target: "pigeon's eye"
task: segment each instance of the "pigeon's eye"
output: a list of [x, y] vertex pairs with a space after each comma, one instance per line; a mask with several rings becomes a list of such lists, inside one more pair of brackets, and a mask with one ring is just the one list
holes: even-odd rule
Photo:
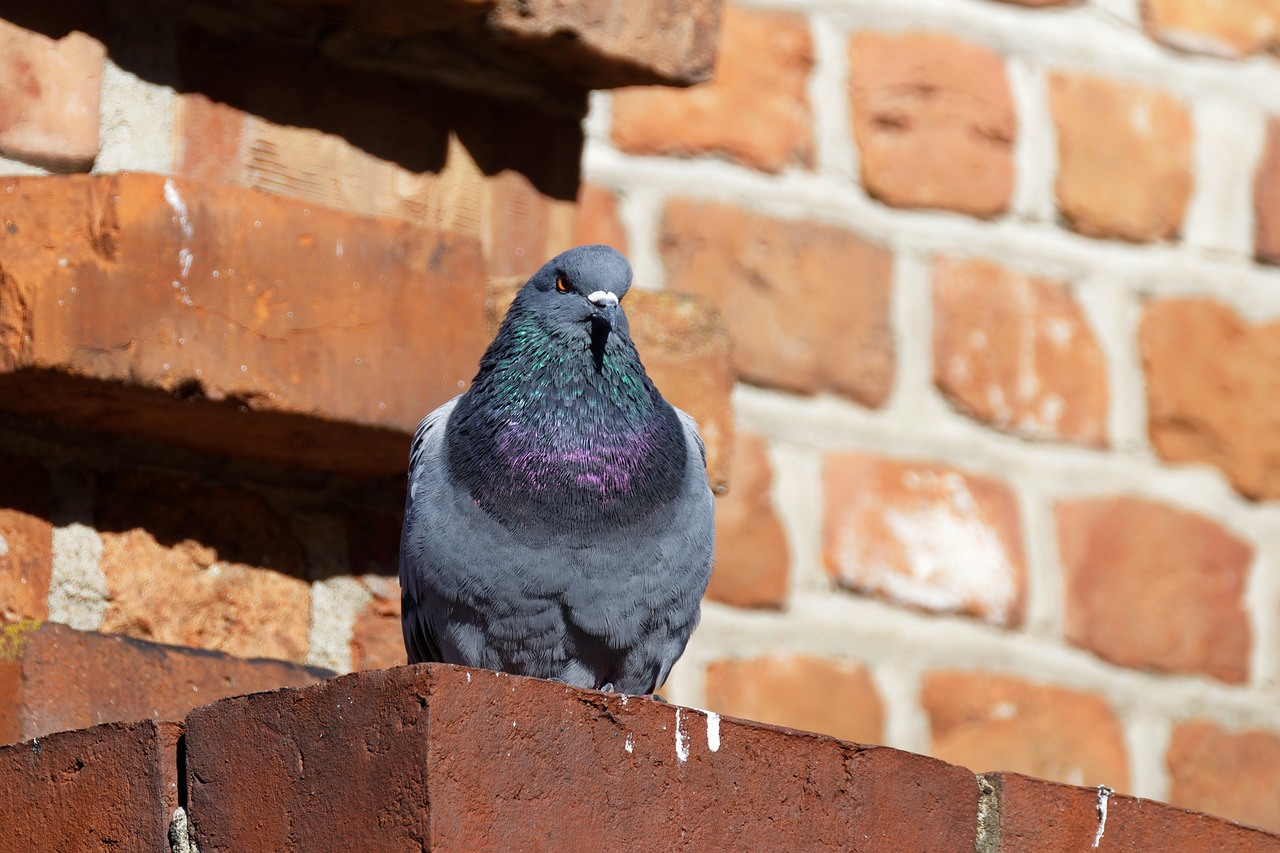
[[559, 293], [568, 293], [570, 290], [570, 286], [566, 277], [562, 274], [557, 276], [555, 288]]

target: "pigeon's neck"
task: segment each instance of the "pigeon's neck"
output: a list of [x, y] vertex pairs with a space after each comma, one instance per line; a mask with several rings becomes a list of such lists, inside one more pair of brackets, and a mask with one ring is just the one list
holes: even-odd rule
[[453, 477], [465, 484], [478, 504], [499, 518], [521, 527], [561, 528], [570, 521], [583, 525], [626, 522], [648, 507], [660, 506], [676, 496], [683, 477], [687, 449], [678, 417], [653, 386], [624, 327], [604, 336], [557, 334], [542, 327], [537, 318], [514, 318], [485, 356], [471, 389], [461, 398], [450, 419], [448, 463]]

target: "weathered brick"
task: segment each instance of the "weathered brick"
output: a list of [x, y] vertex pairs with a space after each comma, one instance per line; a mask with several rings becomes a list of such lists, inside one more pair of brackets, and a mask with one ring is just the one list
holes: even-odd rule
[[177, 746], [181, 725], [149, 721], [109, 724], [81, 730], [61, 732], [24, 743], [0, 746], [0, 848], [0, 853], [37, 850], [101, 850], [168, 851], [168, 817], [178, 805]]
[[745, 8], [735, 3], [725, 3], [719, 55], [714, 80], [681, 92], [654, 88], [623, 90], [614, 95], [612, 107], [612, 137], [615, 144], [628, 153], [677, 155], [718, 154], [758, 170], [776, 172], [790, 166], [811, 167], [813, 159], [812, 119], [807, 94], [808, 79], [814, 63], [812, 38], [804, 18], [795, 13]]
[[99, 477], [93, 516], [104, 546], [100, 566], [109, 590], [109, 603], [100, 630], [154, 641], [217, 650], [243, 657], [267, 657], [301, 662], [307, 658], [311, 613], [311, 594], [302, 547], [285, 519], [256, 494], [231, 488], [207, 486], [192, 480], [133, 471]]
[[[730, 338], [724, 322], [704, 301], [688, 295], [656, 292], [634, 287], [626, 294], [624, 306], [628, 316], [631, 334], [647, 371], [666, 399], [694, 417], [706, 447], [708, 476], [714, 491], [723, 492], [729, 482], [735, 434], [731, 398], [734, 376], [730, 366]], [[488, 303], [490, 334], [495, 333], [522, 280], [510, 280], [491, 287]]]
[[192, 708], [228, 696], [279, 687], [309, 685], [332, 674], [326, 670], [270, 660], [241, 660], [215, 652], [154, 644], [114, 635], [75, 631], [53, 622], [29, 622], [6, 626], [0, 637], [0, 685], [10, 689], [0, 690], [0, 744], [98, 724], [142, 719], [181, 720]]
[[1203, 674], [1228, 682], [1242, 683], [1247, 679], [1250, 644], [1249, 619], [1244, 607], [1244, 590], [1254, 549], [1214, 520], [1159, 503], [1132, 497], [1076, 500], [1059, 504], [1056, 510], [1059, 550], [1066, 582], [1066, 634], [1068, 641], [1121, 666]]
[[1280, 322], [1251, 324], [1225, 304], [1202, 297], [1151, 301], [1144, 310], [1139, 333], [1146, 382], [1149, 435], [1160, 457], [1172, 462], [1206, 462], [1221, 469], [1235, 489], [1252, 499], [1280, 498], [1280, 399], [1274, 391], [1276, 374], [1270, 368], [1280, 356]]
[[225, 103], [212, 100], [201, 92], [179, 94], [176, 117], [176, 172], [180, 175], [214, 183], [243, 184], [242, 172], [247, 153], [245, 149], [246, 126], [252, 122], [245, 113]]
[[1207, 720], [1192, 720], [1175, 726], [1166, 759], [1171, 781], [1169, 799], [1173, 804], [1216, 814], [1280, 833], [1280, 802], [1275, 794], [1280, 788], [1280, 734], [1261, 730], [1229, 731]]
[[1226, 57], [1240, 57], [1266, 50], [1280, 48], [1280, 5], [1273, 0], [1233, 0], [1227, 3], [1204, 2], [1200, 0], [1143, 0], [1141, 5], [1145, 27], [1152, 38], [1180, 50]]
[[861, 664], [806, 656], [778, 654], [756, 659], [715, 661], [708, 665], [706, 676], [706, 703], [709, 708], [724, 714], [826, 734], [859, 743], [880, 743], [884, 737], [884, 706], [868, 670]]
[[403, 471], [408, 437], [426, 410], [450, 398], [471, 375], [484, 345], [484, 274], [477, 241], [380, 219], [356, 217], [263, 193], [142, 174], [4, 179], [0, 215], [9, 225], [0, 235], [5, 261], [0, 283], [0, 395], [9, 409], [103, 429], [131, 432], [234, 457], [264, 458], [330, 469], [376, 472]]
[[983, 217], [998, 215], [1008, 209], [1013, 187], [1013, 147], [1017, 133], [1017, 120], [1002, 57], [987, 47], [943, 33], [925, 32], [892, 33], [867, 31], [855, 34], [849, 45], [851, 115], [863, 185], [871, 196], [895, 207], [946, 209]]
[[1273, 117], [1268, 124], [1265, 147], [1255, 179], [1254, 188], [1254, 203], [1256, 223], [1255, 252], [1258, 259], [1266, 263], [1280, 265], [1280, 117]]
[[1016, 498], [1007, 485], [995, 479], [923, 462], [904, 462], [856, 454], [830, 454], [824, 463], [824, 555], [827, 572], [842, 586], [934, 612], [967, 614], [1001, 626], [1019, 625], [1022, 621], [1025, 592], [1025, 565]]
[[80, 32], [70, 32], [58, 41], [0, 20], [0, 154], [43, 166], [61, 169], [88, 170], [97, 156], [99, 145], [99, 107], [105, 48], [99, 41]]
[[930, 721], [931, 755], [978, 770], [1006, 769], [1073, 784], [1105, 784], [1117, 789], [1126, 789], [1130, 780], [1121, 724], [1104, 699], [1091, 694], [982, 671], [935, 671], [924, 675], [920, 701]]
[[966, 413], [983, 422], [1030, 438], [1067, 440], [1098, 447], [1107, 445], [1108, 388], [1105, 359], [1079, 303], [1065, 284], [1020, 273], [982, 259], [944, 259], [935, 263], [933, 281], [934, 311], [934, 381], [943, 394]]
[[[972, 851], [978, 791], [971, 772], [923, 757], [881, 747], [862, 747], [821, 736], [759, 726], [638, 698], [574, 689], [555, 683], [436, 664], [350, 674], [308, 689], [256, 694], [203, 707], [188, 716], [186, 732], [188, 801], [196, 842], [202, 852], [297, 849], [343, 849], [358, 837], [364, 850], [620, 849], [640, 843], [651, 849], [743, 849], [759, 845], [762, 825], [776, 849]], [[288, 733], [288, 737], [261, 737], [263, 729]]]
[[50, 519], [50, 483], [47, 471], [32, 459], [0, 455], [0, 622], [44, 618], [48, 615], [47, 600], [52, 572], [52, 527]]
[[407, 664], [407, 654], [401, 624], [401, 593], [398, 580], [394, 577], [368, 576], [362, 579], [362, 583], [372, 593], [372, 598], [356, 617], [352, 630], [351, 650], [353, 670], [382, 669]]
[[602, 244], [610, 246], [625, 254], [629, 251], [627, 236], [618, 214], [618, 199], [614, 193], [600, 184], [585, 181], [579, 190], [576, 228], [573, 239], [576, 244]]
[[713, 574], [706, 595], [708, 599], [740, 607], [782, 607], [787, 597], [789, 558], [787, 538], [773, 504], [771, 493], [773, 474], [767, 454], [767, 445], [761, 437], [739, 432], [735, 446], [732, 488], [716, 501], [716, 544]]
[[1106, 798], [1105, 823], [1099, 807], [1100, 799], [1097, 788], [1074, 787], [1012, 773], [985, 774], [984, 779], [997, 791], [1000, 853], [1044, 853], [1048, 851], [1079, 851], [1097, 849], [1128, 853], [1182, 853], [1211, 850], [1238, 853], [1274, 853], [1280, 849], [1280, 838], [1204, 814], [1186, 811], [1153, 801], [1118, 794]]
[[1174, 239], [1180, 234], [1193, 182], [1192, 124], [1188, 110], [1172, 96], [1160, 91], [1088, 74], [1056, 72], [1049, 76], [1049, 101], [1057, 133], [1059, 162], [1056, 186], [1058, 206], [1070, 227], [1087, 236], [1142, 242]]
[[696, 293], [707, 298], [725, 318], [734, 339], [733, 359], [739, 375], [748, 381], [803, 393], [835, 391], [873, 408], [884, 404], [892, 388], [896, 366], [895, 345], [890, 323], [893, 266], [891, 252], [847, 230], [817, 222], [784, 220], [751, 213], [729, 204], [678, 199], [668, 204], [662, 221], [660, 243], [668, 288]]

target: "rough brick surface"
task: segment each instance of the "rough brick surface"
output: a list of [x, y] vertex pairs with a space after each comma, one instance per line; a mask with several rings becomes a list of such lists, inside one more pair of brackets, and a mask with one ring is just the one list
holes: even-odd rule
[[868, 31], [855, 34], [849, 45], [851, 114], [863, 185], [870, 195], [894, 207], [947, 209], [978, 216], [993, 216], [1007, 210], [1013, 188], [1013, 146], [1017, 131], [1017, 121], [1002, 58], [989, 48], [942, 33], [921, 32], [885, 33]]
[[[638, 698], [571, 689], [559, 684], [436, 664], [346, 675], [303, 691], [287, 690], [228, 700], [196, 710], [186, 719], [187, 781], [195, 839], [202, 853], [233, 850], [347, 849], [355, 837], [363, 850], [623, 849], [640, 841], [650, 849], [743, 849], [759, 843], [760, 828], [767, 822], [771, 843], [783, 849], [972, 851], [978, 789], [970, 772], [916, 755], [764, 727]], [[288, 732], [288, 737], [262, 737], [262, 731]]]
[[142, 719], [181, 720], [191, 708], [228, 696], [279, 687], [311, 684], [333, 673], [321, 669], [268, 660], [240, 660], [214, 652], [158, 645], [113, 635], [79, 632], [53, 622], [8, 625], [0, 639], [0, 688], [0, 718], [0, 744], [102, 723]]
[[840, 585], [928, 611], [968, 614], [997, 625], [1017, 625], [1022, 621], [1026, 573], [1016, 500], [1008, 486], [999, 481], [928, 463], [902, 462], [856, 454], [831, 454], [824, 463], [824, 555], [827, 571]]
[[[627, 294], [624, 305], [629, 320], [630, 330], [646, 369], [666, 399], [695, 418], [706, 447], [708, 476], [716, 493], [723, 492], [730, 480], [735, 432], [730, 396], [734, 382], [734, 374], [730, 367], [730, 338], [724, 322], [704, 301], [687, 295], [653, 292], [634, 287]], [[511, 281], [491, 289], [488, 305], [490, 334], [495, 334], [506, 309], [522, 281]]]
[[1236, 489], [1252, 499], [1280, 498], [1280, 397], [1275, 392], [1275, 374], [1270, 368], [1280, 356], [1280, 321], [1253, 325], [1227, 306], [1212, 299], [1188, 298], [1153, 301], [1144, 310], [1139, 333], [1147, 391], [1148, 425], [1151, 439], [1159, 455], [1170, 462], [1206, 462], [1220, 468]]
[[612, 137], [618, 148], [633, 154], [718, 154], [763, 171], [776, 172], [788, 166], [812, 166], [813, 153], [812, 122], [807, 94], [808, 78], [814, 62], [812, 39], [803, 16], [794, 13], [748, 9], [732, 3], [725, 4], [721, 48], [714, 80], [683, 92], [655, 89], [622, 90], [613, 98]]
[[1066, 584], [1066, 634], [1068, 641], [1122, 666], [1204, 674], [1231, 683], [1243, 683], [1248, 677], [1250, 630], [1243, 596], [1253, 548], [1212, 519], [1154, 502], [1131, 497], [1071, 501], [1057, 506], [1058, 541]]
[[403, 470], [408, 437], [427, 409], [448, 399], [469, 379], [484, 345], [483, 271], [477, 241], [388, 221], [355, 217], [261, 193], [146, 175], [7, 178], [0, 196], [0, 216], [11, 225], [0, 234], [4, 260], [0, 284], [0, 390], [11, 409], [99, 428], [131, 432], [232, 456], [262, 457], [332, 469], [387, 472]]
[[706, 703], [710, 709], [724, 714], [821, 733], [860, 743], [880, 743], [884, 737], [884, 710], [882, 701], [867, 669], [860, 664], [798, 655], [778, 655], [749, 660], [725, 660], [709, 663], [706, 678]]
[[255, 493], [223, 487], [211, 487], [189, 479], [130, 471], [98, 478], [93, 516], [104, 546], [99, 568], [107, 580], [109, 603], [100, 630], [165, 643], [212, 649], [243, 657], [267, 657], [302, 662], [307, 658], [311, 616], [311, 592], [301, 543], [282, 516]]
[[995, 773], [983, 777], [996, 789], [999, 800], [999, 853], [1051, 853], [1097, 849], [1125, 853], [1186, 853], [1190, 851], [1231, 851], [1235, 853], [1273, 853], [1280, 849], [1280, 838], [1204, 814], [1189, 812], [1153, 801], [1117, 794], [1106, 799], [1106, 821], [1101, 820], [1098, 791], [1040, 780], [1013, 773]]
[[1280, 801], [1275, 794], [1280, 788], [1280, 734], [1260, 730], [1230, 731], [1206, 720], [1193, 720], [1175, 726], [1166, 759], [1171, 779], [1169, 797], [1170, 803], [1219, 815], [1280, 833]]
[[627, 236], [618, 214], [618, 198], [613, 192], [598, 184], [585, 181], [580, 189], [578, 199], [577, 220], [574, 235], [575, 245], [602, 244], [610, 246], [625, 254], [629, 251]]
[[663, 217], [660, 244], [669, 289], [689, 291], [706, 297], [723, 314], [734, 339], [733, 361], [740, 376], [750, 382], [805, 393], [836, 391], [870, 407], [883, 405], [892, 388], [896, 363], [889, 313], [892, 287], [892, 257], [888, 250], [846, 230], [814, 222], [785, 220], [748, 213], [729, 204], [676, 200], [669, 203]]
[[50, 483], [47, 471], [34, 461], [24, 458], [0, 455], [0, 622], [24, 619], [42, 619], [48, 615], [47, 598], [49, 593], [52, 565], [52, 526], [50, 520]]
[[1065, 284], [1026, 275], [984, 260], [945, 259], [935, 263], [933, 281], [934, 314], [933, 333], [934, 382], [946, 397], [972, 418], [1030, 438], [1066, 440], [1097, 447], [1107, 444], [1108, 381], [1103, 353], [1081, 307]]
[[1257, 258], [1265, 263], [1280, 264], [1280, 118], [1272, 118], [1268, 124], [1266, 143], [1255, 180], [1254, 188], [1255, 198], [1254, 204], [1256, 221], [1255, 250]]
[[0, 155], [36, 164], [63, 169], [87, 170], [97, 156], [99, 144], [99, 104], [105, 49], [99, 41], [79, 32], [72, 32], [57, 41], [0, 20]]
[[1127, 788], [1129, 777], [1124, 740], [1119, 720], [1104, 699], [1094, 695], [986, 672], [941, 671], [925, 674], [920, 700], [930, 722], [932, 744], [930, 752], [941, 759], [979, 770], [1002, 768], [1073, 784], [1105, 784], [1117, 789]]
[[168, 851], [168, 817], [178, 805], [177, 743], [182, 727], [173, 723], [146, 722], [117, 723], [76, 731], [61, 732], [37, 740], [0, 747], [0, 848], [0, 853], [39, 850], [101, 850]]
[[1228, 2], [1205, 2], [1201, 0], [1142, 0], [1143, 21], [1151, 36], [1165, 44], [1186, 51], [1226, 57], [1239, 57], [1265, 50], [1280, 48], [1280, 5], [1273, 0], [1232, 0]]
[[357, 615], [352, 628], [351, 652], [353, 670], [388, 668], [407, 664], [407, 653], [402, 631], [400, 587], [397, 579], [393, 577], [370, 576], [362, 579], [362, 583], [368, 588], [372, 596], [369, 602]]
[[728, 493], [720, 496], [716, 504], [716, 543], [713, 573], [706, 595], [707, 599], [741, 607], [781, 607], [785, 602], [788, 587], [789, 553], [786, 535], [773, 504], [771, 493], [773, 474], [764, 438], [739, 432], [734, 451], [733, 483]]
[[1164, 92], [1087, 74], [1054, 73], [1049, 76], [1049, 100], [1058, 139], [1059, 164], [1056, 187], [1059, 209], [1071, 228], [1088, 236], [1140, 242], [1173, 239], [1180, 233], [1193, 182], [1191, 118], [1185, 106]]

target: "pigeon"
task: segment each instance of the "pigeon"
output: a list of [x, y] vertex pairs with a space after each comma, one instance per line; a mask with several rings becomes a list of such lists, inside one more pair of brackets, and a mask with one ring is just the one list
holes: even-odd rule
[[632, 269], [624, 255], [602, 244], [576, 247], [550, 260], [519, 289], [468, 390], [429, 414], [418, 427], [411, 447], [400, 560], [403, 632], [410, 662], [443, 662], [560, 681], [575, 686], [636, 695], [654, 694], [684, 650], [697, 621], [713, 558], [714, 503], [705, 468], [705, 450], [694, 419], [667, 403], [642, 367], [621, 303], [631, 285]]

